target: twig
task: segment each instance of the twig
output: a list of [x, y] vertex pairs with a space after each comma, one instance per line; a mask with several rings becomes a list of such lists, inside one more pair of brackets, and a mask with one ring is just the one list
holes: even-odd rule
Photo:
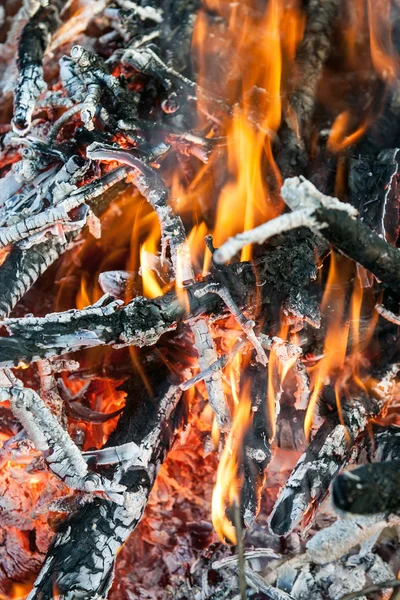
[[23, 387], [21, 381], [16, 378], [8, 368], [3, 374], [0, 390], [0, 401], [10, 400], [12, 412], [21, 423], [34, 443], [37, 450], [45, 454], [46, 461], [51, 471], [70, 488], [91, 492], [100, 491], [110, 494], [114, 501], [121, 502], [120, 494], [125, 490], [125, 486], [116, 483], [98, 474], [89, 471], [86, 463], [79, 449], [74, 443], [67, 432], [63, 429], [57, 419], [34, 390]]
[[[153, 169], [143, 163], [129, 152], [94, 144], [87, 149], [87, 155], [92, 158], [107, 160], [117, 160], [126, 164], [139, 171], [134, 182], [141, 193], [149, 202], [156, 212], [159, 220], [164, 242], [168, 242], [171, 250], [171, 257], [178, 286], [182, 286], [183, 282], [194, 282], [195, 278], [185, 231], [181, 218], [175, 214], [168, 203], [169, 193], [163, 181]], [[221, 372], [217, 371], [210, 377], [204, 378], [209, 397], [209, 401], [216, 415], [218, 425], [223, 432], [230, 428], [231, 417], [223, 388]], [[219, 358], [206, 320], [200, 319], [190, 325], [198, 355], [200, 369], [204, 371]], [[162, 252], [164, 256], [165, 247]]]
[[236, 235], [230, 238], [215, 251], [213, 255], [213, 260], [218, 264], [222, 264], [227, 262], [232, 258], [244, 247], [253, 243], [262, 244], [271, 237], [301, 227], [308, 227], [314, 230], [320, 229], [309, 208], [290, 213], [284, 214], [253, 229]]
[[372, 593], [377, 592], [383, 589], [388, 588], [395, 588], [400, 587], [400, 579], [392, 579], [380, 583], [368, 586], [358, 591], [347, 594], [341, 597], [340, 600], [353, 600]]
[[59, 13], [65, 5], [64, 0], [54, 0], [46, 6], [41, 6], [23, 28], [19, 44], [18, 57], [19, 78], [14, 96], [14, 111], [13, 124], [17, 131], [25, 132], [30, 126], [32, 114], [37, 100], [41, 93], [47, 87], [43, 79], [43, 72], [42, 61], [44, 52], [50, 41], [52, 35], [56, 30], [59, 24]]

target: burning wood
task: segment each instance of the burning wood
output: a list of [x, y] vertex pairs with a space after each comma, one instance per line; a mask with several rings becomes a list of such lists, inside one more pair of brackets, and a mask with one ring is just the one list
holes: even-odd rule
[[[310, 0], [269, 0], [241, 2], [138, 0], [15, 2], [0, 10], [0, 41], [6, 60], [0, 71], [1, 132], [0, 165], [0, 365], [1, 507], [0, 593], [6, 598], [22, 596], [16, 582], [36, 581], [22, 592], [30, 598], [210, 598], [267, 596], [276, 600], [338, 598], [391, 583], [399, 569], [400, 549], [392, 528], [398, 525], [398, 449], [400, 278], [398, 172], [400, 39], [398, 5], [394, 0]], [[335, 517], [326, 501], [332, 484], [334, 507], [354, 514], [349, 518]], [[371, 463], [340, 474], [348, 464]], [[25, 491], [19, 502], [17, 486]]]

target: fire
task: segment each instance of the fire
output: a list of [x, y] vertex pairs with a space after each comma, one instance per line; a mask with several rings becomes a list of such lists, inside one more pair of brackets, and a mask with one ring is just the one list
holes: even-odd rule
[[153, 298], [162, 294], [162, 289], [158, 281], [153, 267], [150, 262], [157, 256], [160, 245], [160, 233], [158, 225], [158, 221], [156, 215], [154, 214], [155, 219], [151, 219], [153, 222], [148, 236], [141, 247], [140, 254], [140, 261], [142, 280], [142, 287], [143, 295], [148, 298]]
[[349, 110], [345, 110], [338, 115], [333, 123], [327, 143], [327, 147], [331, 152], [336, 153], [341, 151], [351, 146], [360, 140], [368, 128], [370, 121], [367, 117], [354, 130], [351, 123], [355, 121]]
[[33, 585], [32, 583], [13, 583], [10, 591], [7, 596], [0, 595], [0, 600], [25, 600], [25, 599], [32, 589]]
[[341, 264], [339, 270], [336, 257], [332, 252], [330, 267], [324, 295], [321, 305], [321, 313], [326, 316], [326, 332], [323, 351], [323, 356], [316, 366], [316, 372], [312, 374], [314, 380], [312, 393], [306, 413], [304, 426], [307, 439], [309, 439], [316, 405], [320, 392], [328, 382], [331, 375], [340, 371], [343, 367], [345, 359], [349, 332], [349, 322], [345, 317], [345, 305], [347, 286], [351, 274], [349, 263]]
[[[362, 316], [362, 310], [365, 305], [368, 307], [373, 295], [372, 290], [363, 288], [361, 283], [362, 271], [354, 272], [353, 268], [349, 261], [332, 253], [329, 272], [321, 307], [321, 313], [326, 326], [326, 332], [324, 341], [323, 356], [310, 371], [313, 388], [306, 414], [304, 427], [307, 438], [310, 437], [315, 409], [318, 398], [324, 386], [333, 382], [339, 417], [342, 421], [341, 412], [340, 397], [344, 394], [349, 394], [349, 385], [354, 385], [360, 389], [365, 390], [368, 379], [368, 375], [360, 373], [367, 363], [364, 354], [372, 337], [378, 317], [372, 305], [365, 320]], [[346, 298], [352, 278], [354, 279], [353, 288], [349, 308], [346, 307]]]
[[[202, 11], [197, 18], [193, 37], [194, 51], [197, 57], [200, 85], [216, 87], [215, 92], [232, 101], [233, 111], [227, 126], [226, 140], [228, 157], [228, 170], [231, 176], [220, 190], [214, 225], [211, 232], [216, 246], [241, 231], [250, 229], [278, 215], [283, 210], [278, 191], [282, 181], [272, 153], [272, 145], [281, 122], [283, 110], [291, 110], [283, 102], [296, 50], [302, 38], [304, 27], [304, 18], [297, 1], [270, 0], [262, 20], [256, 20], [243, 4], [229, 5], [225, 2], [212, 2], [208, 0], [207, 6], [225, 16], [229, 15], [229, 26], [224, 47], [218, 48], [221, 54], [229, 48], [231, 54], [227, 59], [229, 76], [222, 83], [220, 77], [211, 77], [216, 68], [209, 63], [210, 43], [212, 28]], [[252, 247], [246, 246], [241, 253], [241, 260], [250, 260]], [[200, 113], [207, 111], [201, 98], [198, 105]]]
[[391, 30], [390, 25], [392, 21], [390, 16], [391, 4], [388, 0], [368, 0], [368, 13], [369, 23], [370, 45], [372, 62], [377, 73], [381, 76], [383, 80], [393, 81], [398, 75], [398, 60], [396, 60], [392, 43]]
[[232, 509], [233, 505], [240, 506], [240, 491], [243, 477], [240, 472], [241, 456], [243, 446], [243, 442], [246, 432], [251, 425], [252, 419], [252, 412], [248, 386], [244, 386], [244, 390], [240, 395], [239, 403], [235, 405], [232, 427], [228, 435], [219, 463], [217, 474], [217, 479], [212, 498], [212, 519], [215, 530], [222, 540], [226, 540], [233, 544], [237, 544], [237, 537], [235, 528], [226, 514], [227, 509]]

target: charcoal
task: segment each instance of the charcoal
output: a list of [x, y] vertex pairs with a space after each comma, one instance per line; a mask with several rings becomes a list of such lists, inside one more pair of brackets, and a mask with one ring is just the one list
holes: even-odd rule
[[387, 461], [387, 462], [365, 465], [341, 475], [335, 479], [332, 490], [333, 501], [337, 509], [356, 514], [367, 515], [386, 512], [390, 514], [399, 513], [400, 505], [398, 500], [400, 483], [399, 474], [400, 461]]
[[361, 220], [377, 233], [392, 244], [396, 243], [398, 236], [399, 209], [398, 202], [398, 149], [381, 151], [375, 159], [360, 155], [356, 158], [350, 158], [349, 165], [349, 201], [359, 212]]

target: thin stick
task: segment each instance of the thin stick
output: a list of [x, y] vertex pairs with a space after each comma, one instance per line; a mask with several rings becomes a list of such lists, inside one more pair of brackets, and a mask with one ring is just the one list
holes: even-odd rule
[[244, 547], [242, 533], [242, 526], [241, 519], [240, 508], [239, 504], [235, 501], [233, 508], [233, 512], [234, 524], [236, 532], [237, 543], [238, 563], [238, 574], [239, 588], [240, 596], [241, 600], [246, 600], [247, 597], [246, 592], [247, 586], [245, 572], [245, 566]]
[[392, 579], [394, 580], [389, 580], [376, 584], [366, 587], [358, 591], [347, 594], [341, 597], [340, 600], [352, 600], [368, 594], [376, 592], [385, 588], [395, 588], [400, 587], [400, 579]]

